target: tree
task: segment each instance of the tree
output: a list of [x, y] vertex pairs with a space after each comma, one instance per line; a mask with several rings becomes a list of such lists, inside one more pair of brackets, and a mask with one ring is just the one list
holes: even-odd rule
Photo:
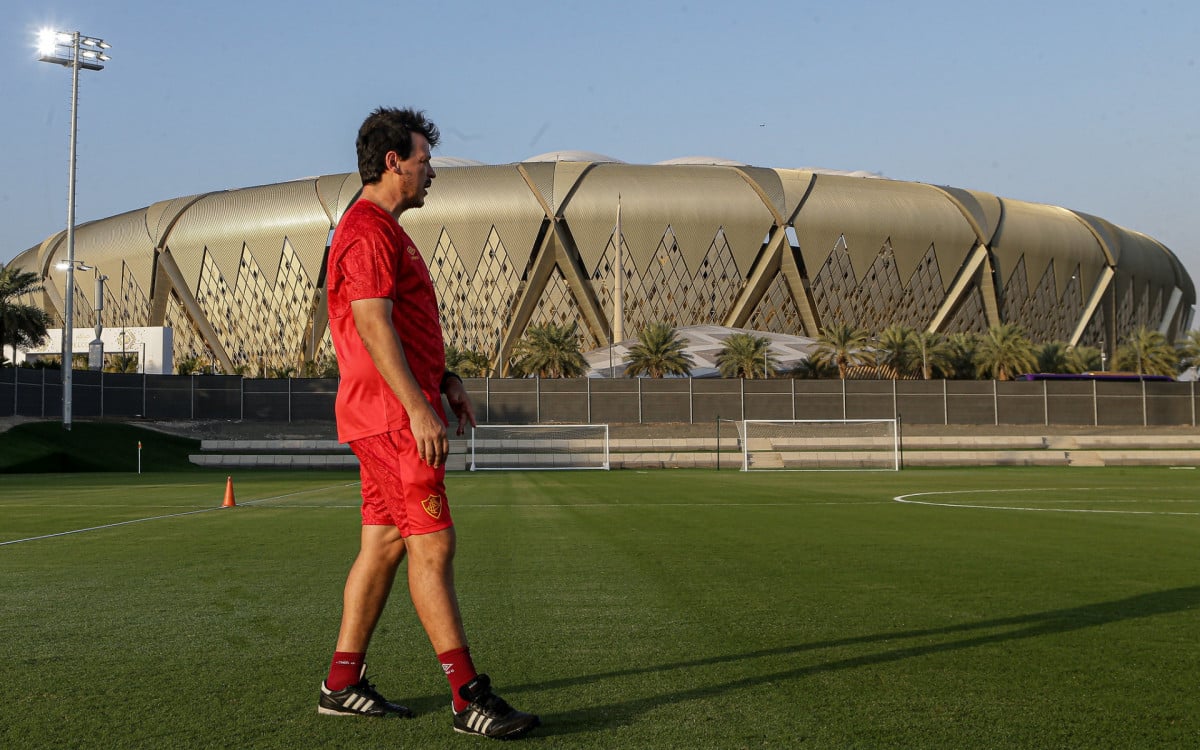
[[769, 377], [776, 369], [776, 363], [769, 353], [769, 341], [766, 337], [743, 333], [736, 333], [727, 337], [722, 348], [716, 358], [716, 364], [722, 377], [733, 378], [739, 377], [749, 379]]
[[16, 269], [9, 266], [0, 266], [0, 364], [6, 359], [2, 349], [6, 346], [16, 347], [28, 347], [37, 345], [45, 338], [51, 321], [49, 316], [41, 309], [31, 305], [23, 304], [18, 301], [21, 297], [39, 292], [43, 289], [36, 273]]
[[975, 377], [976, 371], [975, 357], [978, 346], [978, 336], [972, 333], [960, 332], [951, 334], [946, 339], [948, 365], [950, 369], [949, 374], [959, 379], [968, 379]]
[[831, 378], [837, 375], [836, 369], [830, 362], [818, 363], [810, 357], [800, 361], [792, 368], [788, 374], [792, 377], [798, 379], [814, 379]]
[[180, 375], [202, 374], [204, 364], [201, 358], [193, 355], [181, 358], [176, 364], [176, 373]]
[[1173, 376], [1177, 373], [1178, 354], [1162, 333], [1142, 327], [1135, 331], [1125, 344], [1118, 348], [1115, 359], [1115, 367], [1119, 370], [1135, 372], [1139, 375], [1166, 375]]
[[638, 332], [638, 343], [630, 347], [625, 359], [626, 365], [626, 374], [630, 377], [645, 375], [652, 378], [660, 378], [670, 375], [685, 376], [689, 375], [694, 364], [694, 359], [686, 350], [686, 342], [673, 327], [665, 323], [650, 323]]
[[513, 366], [518, 373], [546, 378], [580, 377], [587, 371], [587, 365], [580, 351], [576, 322], [560, 326], [550, 322], [529, 327], [515, 349]]
[[1079, 345], [1066, 350], [1066, 372], [1076, 374], [1101, 370], [1103, 366], [1103, 359], [1098, 348], [1085, 345]]
[[849, 367], [874, 363], [875, 359], [869, 348], [870, 336], [864, 329], [855, 329], [845, 324], [833, 324], [822, 330], [811, 358], [818, 365], [830, 364], [836, 367], [840, 378], [845, 379]]
[[491, 362], [487, 355], [474, 350], [464, 349], [451, 345], [446, 348], [446, 369], [454, 372], [463, 377], [486, 377], [492, 369]]
[[877, 338], [877, 346], [875, 354], [877, 364], [891, 367], [897, 376], [906, 375], [915, 370], [919, 362], [915, 348], [915, 339], [916, 333], [912, 328], [899, 324], [894, 324], [881, 331]]
[[1065, 342], [1054, 341], [1035, 347], [1035, 353], [1038, 371], [1044, 373], [1067, 373], [1070, 367], [1069, 356], [1070, 349]]
[[109, 356], [107, 366], [104, 368], [106, 372], [117, 373], [136, 373], [140, 371], [139, 355], [136, 353], [117, 353]]
[[1188, 332], [1184, 340], [1177, 345], [1178, 365], [1180, 371], [1195, 367], [1200, 366], [1200, 329], [1196, 329]]
[[1008, 323], [1002, 323], [989, 329], [987, 333], [979, 341], [975, 359], [977, 376], [982, 377], [986, 376], [1002, 381], [1008, 380], [1018, 373], [1033, 371], [1037, 365], [1032, 343], [1019, 325]]
[[951, 348], [945, 337], [936, 332], [923, 331], [913, 334], [914, 351], [916, 363], [924, 380], [931, 380], [935, 371], [944, 377], [954, 373], [954, 369], [951, 357]]

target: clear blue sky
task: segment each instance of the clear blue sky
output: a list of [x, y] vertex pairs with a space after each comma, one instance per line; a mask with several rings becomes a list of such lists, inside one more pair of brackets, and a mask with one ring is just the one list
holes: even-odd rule
[[694, 155], [722, 156], [760, 166], [869, 170], [891, 178], [957, 186], [1090, 212], [1163, 241], [1200, 283], [1200, 8], [1196, 0], [1072, 3], [1041, 0], [1000, 2], [711, 2], [704, 0], [358, 2], [211, 0], [204, 2], [7, 0], [0, 35], [0, 263], [65, 225], [70, 77], [68, 69], [36, 61], [35, 30], [46, 25], [101, 37], [113, 44], [107, 70], [81, 73], [77, 216], [80, 222], [143, 207], [159, 199], [354, 170], [354, 130], [377, 104], [425, 108], [444, 131], [438, 154], [504, 164], [562, 148], [595, 151], [638, 164]]

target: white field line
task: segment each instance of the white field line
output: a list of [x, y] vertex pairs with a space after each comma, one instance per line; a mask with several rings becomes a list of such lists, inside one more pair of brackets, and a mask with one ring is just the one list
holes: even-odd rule
[[[107, 529], [125, 526], [152, 521], [161, 520], [217, 511], [225, 509], [221, 505], [194, 510], [128, 520], [124, 521], [26, 538], [0, 542], [0, 546], [5, 546]], [[247, 501], [240, 505], [251, 506], [275, 500], [318, 492], [325, 491], [332, 488], [350, 486], [346, 484], [333, 485]]]
[[[911, 498], [924, 497], [992, 493], [1070, 492], [1086, 492], [1111, 491], [1116, 488], [1024, 488], [957, 490], [911, 493], [894, 497], [894, 501], [899, 503], [937, 507], [1015, 511], [1098, 514], [1143, 515], [1200, 516], [1200, 512], [1116, 510], [988, 505], [919, 500]], [[1098, 500], [1091, 498], [1074, 502], [1125, 502], [1122, 500]], [[1053, 500], [1047, 502], [1073, 502], [1062, 500]], [[1130, 488], [1145, 492], [1146, 488]]]

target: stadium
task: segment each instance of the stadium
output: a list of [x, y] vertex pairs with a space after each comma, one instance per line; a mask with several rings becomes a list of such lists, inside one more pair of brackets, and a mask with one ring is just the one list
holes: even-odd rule
[[[426, 256], [438, 289], [447, 344], [484, 353], [502, 376], [514, 347], [531, 324], [576, 322], [584, 352], [628, 340], [646, 323], [663, 321], [677, 327], [705, 325], [811, 337], [836, 322], [877, 332], [894, 323], [942, 333], [981, 332], [1002, 321], [1020, 324], [1035, 342], [1056, 341], [1095, 346], [1110, 354], [1130, 333], [1143, 325], [1174, 338], [1190, 327], [1196, 287], [1174, 254], [1155, 239], [1082, 212], [999, 197], [985, 192], [813, 169], [762, 168], [713, 158], [688, 158], [642, 166], [587, 152], [552, 152], [517, 163], [491, 165], [455, 158], [435, 158], [437, 176], [425, 208], [404, 214], [403, 224]], [[303, 366], [331, 355], [322, 266], [333, 229], [362, 186], [355, 172], [179, 197], [77, 227], [75, 258], [105, 276], [104, 327], [170, 327], [174, 361], [195, 356], [228, 373]], [[18, 255], [10, 265], [45, 277], [39, 305], [61, 322], [65, 279], [54, 267], [67, 256], [65, 230]], [[89, 329], [95, 322], [95, 286], [77, 274], [73, 325]], [[619, 322], [612, 312], [618, 294], [623, 303]]]

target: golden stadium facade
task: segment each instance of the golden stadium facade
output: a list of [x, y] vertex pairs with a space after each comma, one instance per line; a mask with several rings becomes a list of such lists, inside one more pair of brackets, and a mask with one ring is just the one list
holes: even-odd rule
[[[455, 159], [434, 159], [437, 175], [424, 208], [405, 213], [401, 221], [425, 255], [438, 289], [447, 343], [505, 362], [529, 325], [577, 321], [584, 350], [606, 345], [612, 337], [618, 203], [622, 244], [624, 332], [631, 338], [644, 324], [662, 320], [678, 327], [707, 324], [809, 336], [838, 321], [877, 332], [894, 323], [939, 332], [981, 332], [1000, 322], [1018, 323], [1038, 342], [1058, 340], [1112, 350], [1139, 326], [1159, 330], [1173, 340], [1190, 326], [1195, 294], [1193, 282], [1173, 253], [1154, 239], [1085, 213], [969, 190], [817, 170], [760, 168], [716, 159], [684, 159], [652, 165], [631, 165], [594, 154], [561, 151], [514, 164], [487, 165]], [[225, 372], [300, 366], [330, 353], [323, 266], [332, 229], [361, 188], [354, 172], [177, 198], [77, 227], [75, 258], [107, 275], [104, 326], [171, 326], [175, 357], [204, 357]], [[45, 276], [44, 309], [61, 320], [64, 275], [52, 269], [66, 254], [65, 231], [15, 257], [13, 265]], [[94, 285], [77, 283], [75, 327], [93, 326]]]

